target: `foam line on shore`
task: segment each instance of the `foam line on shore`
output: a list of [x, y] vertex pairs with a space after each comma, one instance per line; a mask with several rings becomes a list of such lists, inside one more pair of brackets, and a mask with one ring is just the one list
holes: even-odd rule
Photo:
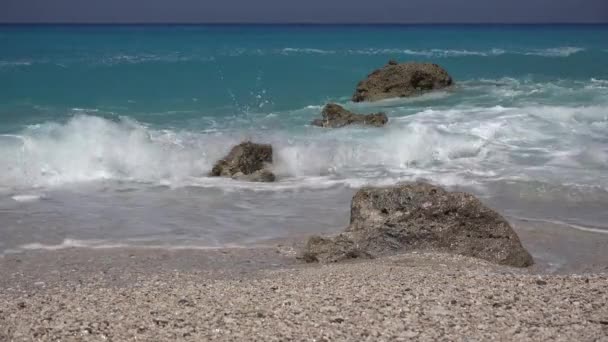
[[566, 227], [585, 232], [601, 234], [608, 234], [608, 230], [599, 228], [587, 227], [580, 225], [573, 224], [558, 220], [545, 219], [531, 218], [518, 216], [508, 215], [504, 215], [510, 219], [513, 219], [525, 222], [535, 222], [552, 224], [562, 226], [566, 226]]
[[31, 243], [21, 245], [14, 248], [8, 249], [0, 253], [0, 256], [22, 253], [22, 252], [39, 250], [52, 251], [62, 250], [72, 248], [99, 249], [113, 249], [126, 248], [151, 250], [155, 249], [162, 250], [209, 250], [232, 249], [244, 249], [250, 247], [236, 244], [227, 244], [219, 246], [185, 245], [167, 245], [159, 244], [143, 245], [131, 244], [123, 242], [112, 242], [104, 240], [94, 239], [90, 240], [70, 239], [64, 239], [61, 243], [57, 244]]

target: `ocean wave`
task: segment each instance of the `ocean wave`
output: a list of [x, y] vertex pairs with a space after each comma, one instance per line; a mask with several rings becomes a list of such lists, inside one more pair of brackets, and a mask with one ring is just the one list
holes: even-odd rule
[[34, 63], [32, 61], [24, 60], [18, 60], [14, 61], [0, 61], [0, 69], [3, 68], [8, 68], [19, 67], [30, 66]]
[[0, 61], [0, 69], [6, 69], [39, 65], [51, 65], [66, 68], [75, 64], [83, 64], [97, 66], [133, 65], [151, 63], [166, 63], [197, 62], [211, 62], [215, 60], [214, 56], [190, 54], [183, 54], [177, 53], [138, 53], [132, 54], [124, 53], [93, 55], [69, 56], [54, 58], [33, 59], [23, 60], [10, 60]]
[[126, 180], [156, 183], [195, 176], [205, 175], [211, 165], [208, 160], [219, 157], [208, 158], [205, 150], [201, 145], [206, 141], [198, 139], [192, 140], [190, 135], [170, 131], [166, 132], [152, 130], [132, 120], [126, 119], [116, 122], [99, 117], [79, 114], [64, 124], [56, 123], [48, 123], [32, 126], [19, 135], [0, 137], [3, 142], [0, 148], [0, 164], [4, 171], [0, 178], [0, 184], [11, 184], [23, 187], [39, 187], [60, 185], [68, 183], [109, 179]]
[[[339, 54], [352, 55], [406, 55], [426, 57], [442, 58], [476, 56], [481, 57], [487, 57], [498, 56], [507, 54], [550, 57], [567, 57], [586, 50], [585, 48], [579, 47], [566, 46], [564, 47], [558, 47], [542, 49], [534, 49], [530, 50], [522, 49], [506, 50], [502, 48], [493, 48], [485, 50], [449, 49], [441, 49], [437, 48], [431, 49], [384, 48], [346, 49], [299, 48], [288, 47], [278, 51], [280, 53], [285, 55], [296, 54], [308, 54], [331, 55]], [[245, 54], [248, 50], [241, 50], [239, 54]], [[262, 51], [256, 50], [256, 54], [263, 54]]]
[[591, 84], [586, 84], [585, 87], [587, 89], [608, 89], [608, 80], [599, 79], [591, 78], [590, 83]]
[[315, 48], [283, 48], [280, 53], [287, 55], [292, 54], [316, 54], [325, 55], [336, 54], [359, 55], [376, 55], [397, 54], [421, 56], [432, 57], [477, 56], [486, 56], [503, 54], [506, 52], [501, 49], [493, 49], [486, 51], [473, 51], [462, 49], [441, 49], [419, 50], [408, 49], [388, 48], [353, 49], [334, 50], [330, 50]]
[[496, 79], [478, 79], [458, 81], [457, 86], [468, 94], [468, 102], [481, 101], [491, 101], [497, 104], [507, 103], [534, 104], [544, 104], [563, 103], [564, 99], [568, 100], [571, 106], [577, 106], [591, 104], [608, 104], [608, 84], [597, 79], [581, 80], [558, 79], [547, 81], [536, 80], [532, 77], [526, 78], [518, 78], [505, 77]]
[[477, 56], [481, 56], [485, 57], [490, 56], [497, 56], [507, 53], [504, 49], [493, 49], [482, 51], [478, 51], [462, 49], [438, 49], [422, 50], [400, 49], [379, 49], [357, 50], [349, 50], [348, 54], [367, 54], [371, 55], [386, 54], [397, 54], [417, 56], [432, 57], [442, 58], [455, 57]]
[[316, 48], [285, 48], [279, 51], [280, 53], [285, 55], [296, 54], [308, 54], [331, 55], [335, 54], [358, 55], [386, 55], [395, 54], [419, 56], [432, 57], [448, 57], [471, 56], [494, 56], [503, 54], [507, 51], [500, 49], [493, 49], [485, 51], [474, 51], [462, 49], [439, 49], [421, 50], [390, 48], [380, 48], [358, 49], [351, 49], [331, 50]]
[[300, 53], [309, 54], [334, 54], [338, 51], [332, 50], [327, 50], [311, 48], [285, 48], [280, 51], [284, 54], [290, 54], [294, 53], [296, 54]]
[[[330, 187], [339, 184], [363, 184], [376, 181], [389, 183], [423, 177], [445, 185], [454, 182], [472, 185], [481, 182], [525, 176], [534, 179], [556, 179], [560, 182], [568, 181], [587, 182], [608, 186], [608, 151], [602, 144], [608, 122], [608, 108], [604, 106], [584, 106], [576, 107], [535, 105], [524, 107], [473, 107], [429, 108], [401, 117], [393, 115], [386, 129], [372, 129], [356, 127], [330, 131], [309, 127], [296, 132], [249, 129], [235, 130], [193, 131], [156, 130], [127, 118], [114, 121], [91, 115], [78, 115], [64, 123], [46, 123], [32, 126], [18, 134], [0, 136], [0, 187], [17, 189], [60, 186], [65, 184], [109, 180], [128, 181], [170, 186], [250, 187], [265, 191], [298, 187]], [[245, 139], [271, 143], [275, 148], [274, 170], [281, 181], [276, 184], [255, 184], [206, 177], [212, 165], [226, 153], [230, 147]], [[316, 110], [307, 110], [297, 115], [308, 115]]]
[[[195, 61], [198, 62], [210, 62], [215, 60], [215, 57], [211, 56], [187, 55], [175, 52], [177, 53], [161, 54], [119, 54], [103, 57], [98, 63], [105, 65], [137, 64], [150, 63], [175, 63]], [[98, 62], [92, 61], [95, 64]]]
[[426, 49], [392, 48], [352, 48], [330, 49], [307, 47], [287, 47], [279, 49], [260, 49], [236, 48], [218, 51], [213, 55], [202, 53], [185, 53], [181, 52], [159, 53], [120, 53], [56, 57], [58, 58], [0, 60], [0, 69], [7, 69], [29, 67], [36, 65], [52, 65], [67, 68], [75, 64], [83, 64], [97, 66], [134, 65], [152, 63], [179, 63], [192, 62], [203, 63], [216, 61], [219, 56], [256, 56], [279, 55], [289, 56], [296, 55], [396, 55], [430, 58], [492, 57], [504, 55], [520, 55], [555, 58], [571, 56], [587, 50], [582, 47], [566, 46], [542, 49], [515, 49], [493, 48], [482, 50], [460, 49], [442, 49], [438, 48]]
[[528, 55], [540, 56], [545, 57], [568, 57], [570, 56], [586, 50], [587, 49], [579, 47], [565, 46], [567, 47], [562, 47], [542, 49], [523, 53], [523, 54]]

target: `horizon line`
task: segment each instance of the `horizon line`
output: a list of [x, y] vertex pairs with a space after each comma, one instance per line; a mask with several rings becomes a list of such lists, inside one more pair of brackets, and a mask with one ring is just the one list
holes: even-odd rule
[[267, 22], [245, 21], [205, 22], [155, 22], [151, 21], [133, 22], [105, 22], [103, 21], [95, 22], [23, 22], [0, 21], [0, 25], [159, 25], [157, 26], [166, 25], [266, 25], [270, 26], [275, 25], [324, 25], [333, 26], [343, 25], [347, 26], [366, 25], [455, 25], [601, 25], [608, 24], [608, 21], [586, 21], [576, 22], [572, 21], [540, 22], [372, 22], [314, 22], [310, 21], [294, 22]]

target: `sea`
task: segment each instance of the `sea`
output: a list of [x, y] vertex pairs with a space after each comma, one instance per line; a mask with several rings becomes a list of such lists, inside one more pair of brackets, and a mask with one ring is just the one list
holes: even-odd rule
[[[421, 180], [454, 190], [471, 192], [509, 219], [555, 223], [572, 229], [608, 233], [608, 25], [234, 25], [0, 25], [0, 255], [34, 249], [128, 246], [180, 248], [207, 248], [254, 245], [273, 239], [338, 232], [348, 225], [350, 200], [357, 188]], [[410, 98], [390, 99], [372, 103], [354, 103], [350, 100], [358, 81], [390, 59], [438, 63], [456, 80], [453, 88]], [[253, 183], [206, 176], [214, 163], [243, 140], [273, 144], [276, 183]], [[386, 112], [390, 120], [385, 128], [354, 126], [329, 130], [309, 125], [331, 101], [358, 113]]]

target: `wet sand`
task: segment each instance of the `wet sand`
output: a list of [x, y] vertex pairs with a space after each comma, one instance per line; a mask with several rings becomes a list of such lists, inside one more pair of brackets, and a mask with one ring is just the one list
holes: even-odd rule
[[534, 257], [535, 265], [530, 268], [530, 272], [541, 273], [576, 274], [604, 272], [608, 272], [608, 234], [578, 230], [564, 225], [539, 221], [522, 220], [507, 218], [520, 238], [524, 246]]
[[543, 223], [512, 222], [523, 242], [536, 258], [538, 264], [526, 270], [497, 266], [475, 259], [438, 253], [409, 253], [394, 257], [332, 265], [307, 265], [295, 260], [295, 243], [271, 241], [264, 246], [250, 248], [183, 250], [167, 250], [138, 248], [38, 250], [3, 256], [0, 263], [0, 341], [101, 341], [308, 340], [374, 340], [519, 340], [608, 341], [608, 276], [607, 235], [566, 230]]

